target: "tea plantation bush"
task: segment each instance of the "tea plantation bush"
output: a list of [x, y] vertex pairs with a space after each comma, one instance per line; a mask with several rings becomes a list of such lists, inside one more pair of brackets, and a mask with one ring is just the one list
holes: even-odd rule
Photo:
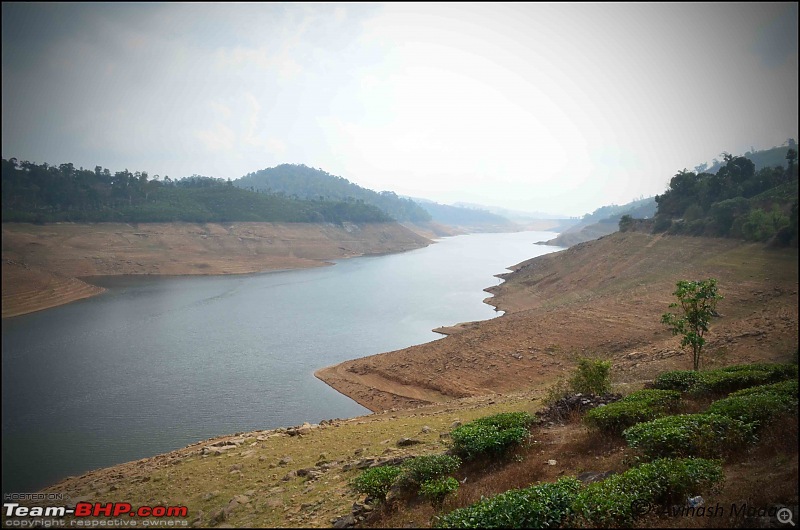
[[677, 390], [698, 395], [704, 395], [725, 394], [742, 389], [776, 382], [788, 379], [797, 379], [797, 365], [791, 364], [771, 364], [759, 363], [747, 365], [739, 365], [701, 372], [691, 371], [673, 371], [660, 374], [654, 381], [654, 387], [660, 389]]
[[783, 384], [762, 386], [748, 389], [746, 393], [738, 393], [712, 403], [707, 410], [708, 413], [721, 415], [760, 427], [768, 423], [777, 417], [787, 413], [797, 414], [798, 405], [797, 390], [797, 381], [788, 381]]
[[529, 426], [534, 420], [530, 414], [523, 412], [515, 412], [513, 413], [502, 413], [474, 420], [451, 431], [454, 452], [470, 459], [481, 455], [494, 454], [502, 454], [512, 446], [521, 443], [529, 437]]
[[483, 499], [473, 505], [455, 510], [439, 518], [434, 527], [441, 528], [543, 528], [560, 526], [569, 512], [569, 508], [581, 486], [577, 479], [569, 477], [561, 479], [554, 483], [543, 483], [523, 489], [510, 490], [495, 496]]
[[620, 433], [626, 428], [641, 422], [651, 420], [663, 415], [676, 408], [680, 400], [680, 393], [673, 390], [646, 389], [632, 393], [621, 400], [602, 407], [594, 408], [586, 413], [584, 420], [589, 426], [608, 432]]
[[434, 507], [441, 506], [446, 496], [456, 491], [459, 486], [459, 481], [452, 477], [441, 477], [436, 479], [425, 481], [420, 486], [419, 492], [422, 496], [427, 498]]
[[635, 467], [621, 474], [612, 476], [602, 481], [590, 484], [578, 493], [571, 507], [573, 514], [573, 522], [580, 526], [599, 527], [617, 527], [632, 526], [637, 516], [639, 507], [668, 502], [679, 499], [684, 500], [687, 495], [696, 495], [720, 482], [723, 477], [720, 461], [689, 458], [687, 459], [661, 459]]
[[430, 455], [418, 456], [403, 463], [402, 467], [404, 471], [401, 480], [404, 483], [408, 485], [420, 485], [426, 482], [441, 478], [454, 472], [461, 466], [461, 460], [457, 456], [453, 456], [442, 454]]
[[752, 426], [732, 418], [715, 414], [687, 414], [659, 418], [648, 422], [635, 425], [625, 430], [623, 435], [630, 446], [642, 450], [645, 456], [651, 458], [692, 456], [705, 457], [717, 457], [728, 451], [736, 449], [754, 441]]
[[794, 379], [766, 385], [761, 385], [737, 391], [730, 394], [729, 397], [733, 397], [757, 394], [768, 394], [798, 398], [798, 380]]
[[386, 495], [396, 480], [403, 472], [401, 468], [394, 466], [379, 466], [381, 467], [370, 468], [365, 470], [351, 481], [351, 485], [357, 492], [366, 494], [382, 501], [386, 499]]

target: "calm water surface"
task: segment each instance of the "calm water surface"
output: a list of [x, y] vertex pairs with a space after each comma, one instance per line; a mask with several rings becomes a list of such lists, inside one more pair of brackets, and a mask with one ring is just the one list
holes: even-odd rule
[[213, 436], [366, 414], [370, 412], [313, 377], [315, 369], [351, 359], [440, 339], [431, 329], [464, 321], [490, 319], [499, 314], [481, 301], [489, 295], [482, 290], [500, 282], [492, 276], [525, 259], [558, 249], [532, 244], [555, 236], [547, 231], [506, 234], [476, 234], [443, 239], [428, 247], [400, 254], [337, 261], [334, 267], [225, 277], [106, 278], [96, 282], [110, 289], [102, 295], [57, 308], [2, 321], [2, 492], [30, 492], [70, 475], [170, 451]]

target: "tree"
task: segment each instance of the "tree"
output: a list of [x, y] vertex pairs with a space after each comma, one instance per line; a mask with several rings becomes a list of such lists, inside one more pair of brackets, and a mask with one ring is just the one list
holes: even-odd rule
[[681, 307], [683, 311], [683, 316], [670, 313], [663, 314], [661, 320], [663, 324], [670, 326], [673, 335], [682, 334], [681, 347], [691, 349], [693, 356], [693, 370], [698, 371], [703, 346], [705, 342], [704, 335], [707, 331], [711, 318], [717, 315], [715, 310], [718, 300], [723, 298], [718, 292], [717, 279], [712, 278], [702, 281], [694, 281], [682, 280], [677, 282], [677, 290], [673, 293], [678, 299], [679, 303], [673, 303], [668, 307]]

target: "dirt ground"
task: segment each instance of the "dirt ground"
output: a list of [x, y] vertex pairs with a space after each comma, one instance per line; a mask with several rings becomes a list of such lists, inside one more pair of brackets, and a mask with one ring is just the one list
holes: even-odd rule
[[52, 307], [97, 294], [103, 290], [80, 280], [97, 275], [146, 274], [150, 275], [237, 274], [273, 270], [315, 267], [327, 264], [327, 260], [403, 251], [422, 247], [432, 243], [429, 239], [397, 223], [356, 224], [258, 223], [203, 224], [183, 223], [147, 223], [140, 224], [108, 223], [86, 224], [61, 223], [46, 225], [7, 223], [2, 225], [2, 318], [14, 316]]
[[717, 308], [722, 317], [715, 319], [707, 336], [704, 366], [757, 361], [786, 361], [796, 354], [798, 337], [798, 249], [769, 249], [762, 245], [731, 240], [625, 233], [618, 233], [518, 264], [501, 285], [487, 290], [496, 296], [486, 300], [507, 314], [492, 320], [442, 330], [450, 335], [439, 341], [349, 361], [319, 370], [314, 375], [373, 411], [439, 402], [454, 398], [508, 392], [547, 384], [569, 372], [579, 356], [613, 359], [613, 379], [635, 385], [666, 369], [691, 369], [691, 357], [680, 349], [678, 341], [659, 320], [675, 299], [673, 294], [677, 280], [716, 278], [723, 298]]

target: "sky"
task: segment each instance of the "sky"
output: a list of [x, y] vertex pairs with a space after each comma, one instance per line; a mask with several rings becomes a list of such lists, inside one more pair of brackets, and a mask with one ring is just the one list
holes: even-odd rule
[[2, 158], [133, 171], [178, 178], [195, 174], [232, 179], [286, 162], [319, 168], [371, 189], [430, 199], [446, 204], [461, 201], [520, 210], [579, 216], [598, 208], [664, 192], [673, 174], [730, 153], [770, 148], [798, 136], [798, 12], [796, 3], [384, 3], [130, 3], [2, 3]]

